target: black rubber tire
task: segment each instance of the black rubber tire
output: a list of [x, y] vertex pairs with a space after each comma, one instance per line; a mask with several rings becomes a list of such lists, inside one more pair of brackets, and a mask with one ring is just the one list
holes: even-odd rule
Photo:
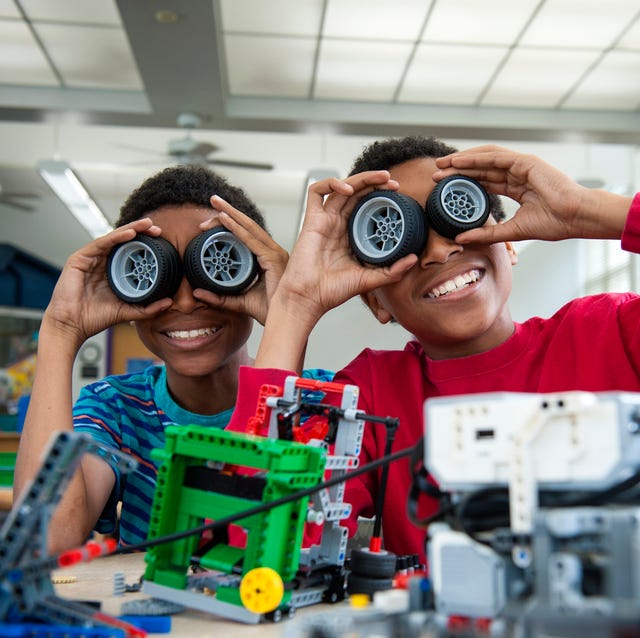
[[258, 271], [258, 266], [256, 257], [235, 235], [221, 225], [198, 235], [190, 242], [185, 250], [184, 259], [184, 267], [187, 278], [193, 288], [203, 288], [222, 295], [233, 295], [242, 293], [255, 281]]
[[445, 237], [452, 239], [462, 232], [484, 225], [489, 215], [490, 206], [488, 194], [480, 183], [468, 177], [457, 175], [452, 175], [439, 182], [428, 197], [426, 206], [429, 222], [436, 232]]
[[379, 591], [391, 590], [393, 586], [393, 579], [389, 578], [371, 578], [351, 573], [347, 579], [347, 592], [350, 594], [354, 594], [358, 593], [363, 594], [372, 595]]
[[348, 223], [348, 235], [352, 251], [361, 262], [382, 267], [390, 265], [410, 253], [421, 254], [426, 242], [427, 232], [424, 211], [415, 200], [394, 191], [374, 191], [361, 199], [353, 210]]
[[165, 297], [173, 297], [179, 286], [183, 275], [182, 263], [175, 247], [168, 241], [162, 238], [139, 234], [132, 240], [114, 247], [109, 256], [107, 267], [107, 274], [109, 285], [116, 296], [127, 303], [138, 304], [147, 304]]
[[396, 564], [397, 558], [395, 554], [384, 550], [377, 552], [373, 552], [366, 548], [355, 548], [351, 551], [350, 558], [350, 567], [351, 573], [370, 578], [392, 578], [396, 572]]

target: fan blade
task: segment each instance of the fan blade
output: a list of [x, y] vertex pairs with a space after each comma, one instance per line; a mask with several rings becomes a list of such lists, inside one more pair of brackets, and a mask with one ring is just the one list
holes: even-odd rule
[[3, 189], [0, 193], [0, 199], [15, 199], [13, 198], [26, 199], [39, 198], [40, 196], [38, 193], [22, 191], [6, 191]]
[[216, 151], [220, 149], [220, 147], [216, 145], [206, 142], [192, 142], [192, 145], [189, 149], [189, 154], [194, 156], [198, 156], [205, 157], [211, 153]]
[[211, 158], [207, 160], [207, 164], [216, 165], [247, 169], [266, 170], [273, 170], [275, 165], [268, 163], [264, 163], [243, 161], [239, 161], [220, 159]]
[[0, 197], [0, 205], [3, 205], [7, 207], [10, 207], [27, 212], [30, 212], [34, 210], [33, 206], [7, 198]]

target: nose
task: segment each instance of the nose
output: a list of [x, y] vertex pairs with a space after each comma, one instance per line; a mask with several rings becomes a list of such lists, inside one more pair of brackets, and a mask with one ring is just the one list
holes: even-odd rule
[[420, 267], [425, 268], [432, 264], [442, 263], [446, 263], [453, 254], [462, 253], [464, 249], [462, 245], [456, 243], [455, 240], [447, 238], [439, 234], [431, 227], [428, 232], [425, 248], [419, 258]]
[[173, 309], [188, 314], [201, 307], [207, 306], [193, 296], [193, 289], [185, 276], [183, 276], [179, 286], [172, 298], [173, 303], [170, 309]]

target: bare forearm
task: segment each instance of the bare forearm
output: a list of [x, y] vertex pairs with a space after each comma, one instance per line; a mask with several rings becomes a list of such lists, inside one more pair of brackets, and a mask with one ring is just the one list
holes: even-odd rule
[[606, 239], [619, 239], [623, 232], [628, 212], [632, 202], [632, 198], [601, 190], [587, 190], [581, 208], [581, 217], [585, 225], [585, 236]]
[[[39, 341], [36, 375], [23, 430], [21, 435], [14, 480], [14, 500], [18, 499], [39, 471], [44, 453], [56, 431], [72, 430], [72, 393], [71, 384], [73, 363], [77, 349], [64, 334], [56, 334], [43, 324]], [[88, 521], [83, 520], [87, 513], [85, 487], [81, 472], [77, 472], [65, 492], [64, 499], [54, 513], [49, 526], [51, 549], [59, 549], [81, 542], [85, 537]]]
[[254, 366], [260, 368], [275, 368], [291, 370], [299, 370], [304, 357], [309, 336], [319, 317], [307, 312], [301, 307], [294, 303], [283, 294], [277, 293], [272, 300], [258, 351], [256, 355]]

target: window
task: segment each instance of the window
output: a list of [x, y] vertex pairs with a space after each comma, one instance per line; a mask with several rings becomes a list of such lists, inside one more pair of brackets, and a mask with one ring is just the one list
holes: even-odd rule
[[586, 271], [585, 294], [593, 294], [604, 292], [623, 292], [637, 290], [636, 256], [632, 254], [622, 250], [618, 241], [604, 240], [589, 240], [585, 242], [586, 248]]

